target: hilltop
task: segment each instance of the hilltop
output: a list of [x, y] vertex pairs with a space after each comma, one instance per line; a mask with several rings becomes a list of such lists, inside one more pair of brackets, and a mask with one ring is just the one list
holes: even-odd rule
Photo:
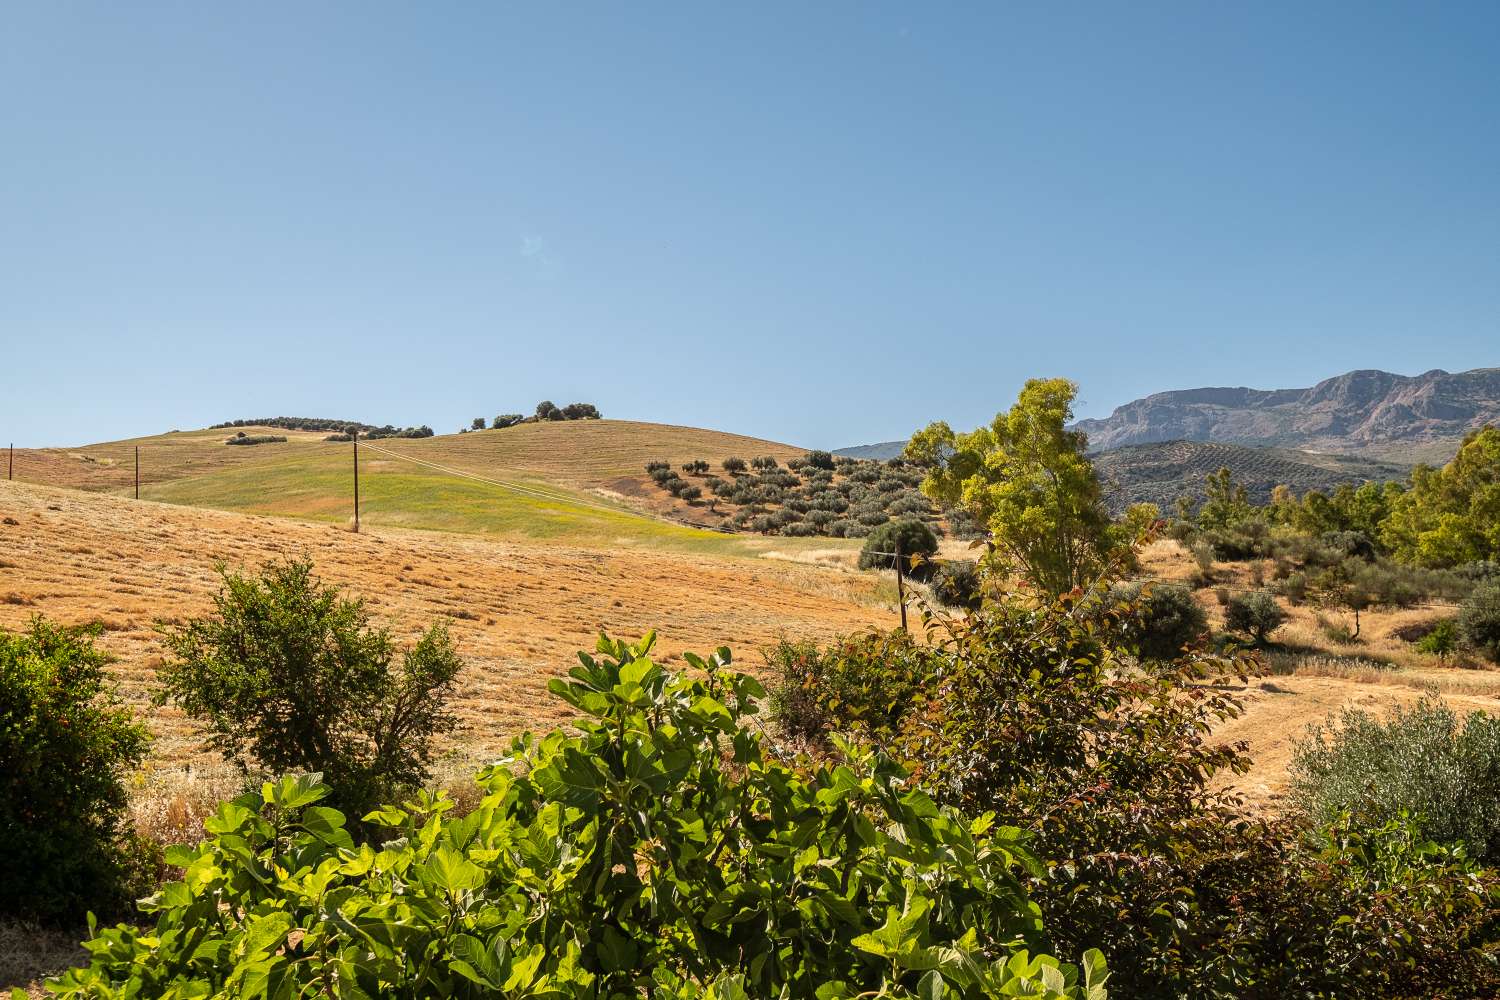
[[[721, 462], [724, 457], [770, 455], [782, 461], [804, 454], [802, 448], [751, 437], [690, 427], [616, 420], [533, 423], [500, 429], [413, 439], [391, 439], [361, 443], [361, 523], [455, 531], [575, 543], [634, 544], [743, 555], [760, 542], [693, 528], [686, 513], [643, 494], [644, 465], [652, 460]], [[352, 516], [352, 445], [325, 440], [327, 432], [249, 425], [232, 428], [187, 431], [66, 448], [17, 450], [16, 477], [19, 481], [126, 495], [133, 493], [135, 448], [141, 449], [141, 498], [189, 506], [342, 523]], [[283, 437], [287, 440], [240, 448], [224, 443], [238, 433]]]
[[1353, 371], [1302, 389], [1201, 388], [1158, 393], [1117, 407], [1109, 418], [1080, 420], [1074, 426], [1088, 434], [1092, 449], [1105, 451], [1127, 445], [1182, 440], [1269, 446], [1382, 457], [1396, 461], [1442, 463], [1452, 456], [1465, 431], [1500, 421], [1500, 367], [1456, 373], [1433, 370], [1417, 376], [1403, 376], [1375, 370]]
[[1300, 495], [1315, 489], [1327, 492], [1344, 482], [1355, 486], [1367, 481], [1401, 480], [1411, 472], [1407, 465], [1354, 456], [1321, 454], [1274, 448], [1260, 448], [1224, 443], [1177, 440], [1169, 442], [1129, 445], [1090, 456], [1105, 487], [1106, 501], [1117, 512], [1136, 502], [1152, 502], [1165, 512], [1171, 511], [1180, 496], [1202, 500], [1205, 475], [1227, 466], [1237, 482], [1246, 487], [1252, 501], [1260, 505], [1268, 501], [1273, 487], [1284, 484]]

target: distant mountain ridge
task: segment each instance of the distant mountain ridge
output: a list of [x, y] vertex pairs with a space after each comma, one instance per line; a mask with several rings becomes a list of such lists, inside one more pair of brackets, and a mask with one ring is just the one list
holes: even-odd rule
[[886, 460], [899, 456], [905, 448], [907, 441], [901, 440], [848, 447], [834, 450], [832, 455], [867, 460]]
[[1357, 370], [1325, 380], [1309, 388], [1271, 390], [1219, 387], [1160, 392], [1118, 407], [1109, 418], [1079, 420], [1073, 427], [1088, 434], [1091, 451], [1107, 451], [1124, 446], [1181, 440], [1204, 441], [1376, 456], [1402, 461], [1444, 461], [1452, 455], [1464, 433], [1489, 423], [1500, 423], [1500, 367], [1450, 373], [1437, 369], [1412, 377], [1375, 370]]

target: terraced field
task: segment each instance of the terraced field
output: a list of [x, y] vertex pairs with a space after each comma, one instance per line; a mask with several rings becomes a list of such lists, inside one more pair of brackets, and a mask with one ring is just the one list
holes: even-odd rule
[[1228, 466], [1238, 483], [1245, 485], [1253, 502], [1265, 503], [1276, 485], [1287, 485], [1299, 495], [1313, 489], [1330, 490], [1341, 484], [1404, 479], [1411, 472], [1408, 466], [1365, 458], [1218, 443], [1179, 440], [1167, 442], [1126, 446], [1090, 456], [1106, 488], [1107, 501], [1116, 512], [1136, 502], [1150, 502], [1169, 512], [1182, 495], [1202, 499], [1204, 476]]

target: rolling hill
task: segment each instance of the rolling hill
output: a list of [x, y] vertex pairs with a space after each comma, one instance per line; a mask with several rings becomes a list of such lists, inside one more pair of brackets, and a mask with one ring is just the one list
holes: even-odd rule
[[1167, 442], [1130, 445], [1091, 455], [1105, 489], [1107, 503], [1116, 512], [1136, 502], [1151, 502], [1170, 512], [1180, 496], [1202, 499], [1204, 477], [1222, 467], [1229, 468], [1238, 482], [1245, 485], [1253, 502], [1265, 503], [1275, 485], [1287, 485], [1300, 495], [1312, 489], [1329, 490], [1341, 484], [1404, 479], [1411, 471], [1406, 465], [1353, 456], [1320, 454], [1273, 448], [1258, 448], [1232, 444], [1178, 440]]
[[[645, 463], [657, 459], [679, 463], [700, 457], [716, 464], [728, 456], [772, 455], [782, 461], [805, 453], [794, 446], [705, 429], [615, 420], [534, 423], [504, 429], [417, 439], [391, 439], [361, 443], [361, 519], [366, 524], [467, 532], [559, 542], [640, 545], [730, 554], [751, 554], [764, 540], [730, 536], [692, 526], [696, 508], [639, 490]], [[223, 444], [235, 430], [188, 431], [77, 447], [17, 451], [15, 476], [19, 481], [128, 495], [133, 491], [134, 448], [140, 447], [143, 499], [214, 509], [344, 523], [352, 516], [352, 445], [324, 441], [325, 433], [245, 426], [245, 433], [284, 435], [288, 441], [246, 447]], [[776, 540], [782, 549], [800, 540]]]
[[1465, 431], [1500, 421], [1500, 367], [1453, 373], [1435, 370], [1411, 377], [1372, 370], [1353, 371], [1302, 389], [1205, 388], [1158, 393], [1117, 407], [1109, 418], [1080, 420], [1074, 426], [1088, 434], [1091, 447], [1102, 452], [1127, 445], [1183, 440], [1220, 442], [1371, 456], [1401, 462], [1422, 461], [1439, 464], [1452, 457]]

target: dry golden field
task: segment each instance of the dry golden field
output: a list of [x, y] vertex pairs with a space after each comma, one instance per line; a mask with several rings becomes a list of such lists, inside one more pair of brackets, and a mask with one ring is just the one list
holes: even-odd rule
[[[1306, 604], [1295, 606], [1280, 600], [1290, 619], [1273, 637], [1273, 647], [1261, 654], [1266, 669], [1241, 690], [1246, 713], [1218, 729], [1216, 739], [1248, 741], [1255, 764], [1250, 772], [1230, 782], [1254, 807], [1274, 807], [1285, 791], [1294, 743], [1312, 726], [1349, 707], [1381, 714], [1398, 705], [1410, 705], [1426, 694], [1439, 695], [1456, 710], [1500, 711], [1500, 670], [1465, 659], [1446, 661], [1420, 652], [1394, 633], [1407, 626], [1456, 614], [1448, 607], [1364, 611], [1359, 641], [1337, 644], [1325, 634], [1318, 619], [1352, 625], [1352, 614]], [[1188, 553], [1175, 541], [1161, 540], [1145, 551], [1141, 571], [1150, 578], [1188, 581], [1196, 567]], [[1223, 615], [1214, 590], [1221, 586], [1236, 590], [1256, 588], [1254, 563], [1219, 563], [1215, 569], [1214, 585], [1196, 591], [1214, 627], [1222, 627]], [[1260, 572], [1268, 579], [1270, 563], [1264, 563]]]
[[653, 627], [661, 633], [660, 648], [670, 654], [729, 645], [749, 667], [759, 663], [757, 649], [783, 635], [824, 637], [892, 620], [888, 581], [815, 559], [793, 560], [491, 541], [455, 534], [378, 529], [355, 535], [337, 526], [203, 510], [17, 483], [0, 483], [0, 626], [15, 628], [37, 612], [67, 623], [100, 622], [124, 692], [149, 718], [158, 738], [154, 759], [165, 766], [196, 759], [190, 727], [173, 709], [150, 709], [146, 701], [160, 650], [153, 623], [203, 613], [216, 586], [215, 560], [249, 568], [271, 558], [307, 554], [324, 578], [367, 597], [373, 615], [400, 635], [414, 635], [434, 620], [447, 620], [470, 666], [458, 697], [467, 728], [457, 749], [480, 758], [523, 729], [545, 728], [570, 717], [567, 706], [545, 692], [547, 679], [566, 670], [578, 649], [591, 649], [598, 629], [632, 638]]

